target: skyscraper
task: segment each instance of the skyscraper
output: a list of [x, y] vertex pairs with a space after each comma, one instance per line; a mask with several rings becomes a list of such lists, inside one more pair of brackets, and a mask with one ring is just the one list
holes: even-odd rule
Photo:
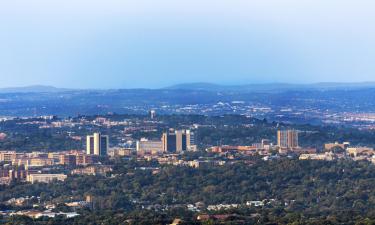
[[156, 115], [156, 111], [154, 110], [150, 110], [149, 114], [151, 119], [155, 119]]
[[277, 143], [279, 147], [284, 148], [290, 148], [290, 149], [299, 147], [298, 138], [298, 131], [294, 130], [279, 130], [277, 133]]
[[193, 133], [189, 130], [177, 130], [175, 131], [165, 132], [162, 137], [163, 147], [164, 152], [177, 153], [179, 153], [185, 151], [190, 150], [191, 146], [193, 143], [194, 139], [192, 139]]
[[176, 153], [177, 151], [177, 138], [175, 133], [169, 132], [165, 132], [162, 137], [163, 147], [163, 151], [165, 152]]
[[109, 144], [109, 137], [106, 135], [102, 135], [99, 133], [95, 133], [92, 135], [87, 136], [86, 147], [87, 148], [86, 153], [89, 155], [98, 155], [103, 156], [107, 155], [108, 148]]

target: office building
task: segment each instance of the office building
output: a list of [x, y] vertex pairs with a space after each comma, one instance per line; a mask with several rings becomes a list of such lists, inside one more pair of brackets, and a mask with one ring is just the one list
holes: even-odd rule
[[69, 166], [76, 166], [77, 164], [77, 156], [72, 154], [61, 154], [59, 160], [59, 164]]
[[117, 149], [113, 149], [108, 155], [110, 155], [112, 157], [120, 157], [131, 156], [135, 149], [131, 148], [115, 148]]
[[17, 155], [18, 154], [14, 151], [1, 151], [0, 154], [0, 161], [9, 162], [10, 162], [15, 159], [16, 159]]
[[88, 155], [95, 155], [106, 156], [108, 151], [109, 145], [109, 138], [107, 135], [103, 135], [99, 133], [95, 133], [92, 135], [87, 136], [86, 149]]
[[350, 146], [350, 143], [348, 142], [344, 142], [340, 144], [339, 142], [334, 142], [336, 143], [328, 143], [324, 144], [324, 149], [326, 150], [330, 150], [336, 148], [340, 148], [344, 150]]
[[23, 165], [19, 166], [9, 166], [3, 167], [5, 166], [0, 167], [0, 178], [9, 178], [8, 182], [9, 181], [16, 180], [25, 180], [27, 175], [27, 171]]
[[164, 152], [175, 153], [179, 153], [181, 152], [190, 150], [195, 149], [194, 144], [194, 134], [189, 130], [175, 130], [177, 131], [172, 131], [163, 133], [162, 139], [163, 149]]
[[155, 119], [156, 115], [156, 111], [154, 110], [150, 110], [149, 114], [151, 119]]
[[52, 152], [48, 153], [48, 158], [53, 159], [54, 163], [58, 163], [60, 160], [60, 154], [62, 153], [58, 152]]
[[165, 134], [164, 132], [162, 137], [163, 151], [165, 152], [176, 152], [176, 137], [175, 133], [167, 132]]
[[137, 155], [144, 155], [151, 154], [153, 155], [158, 154], [163, 152], [163, 142], [159, 140], [152, 140], [142, 139], [138, 141], [137, 142], [136, 147]]
[[299, 147], [298, 138], [298, 131], [294, 130], [279, 130], [277, 133], [277, 142], [279, 147], [282, 148], [286, 148], [290, 149], [297, 148]]
[[102, 166], [90, 166], [82, 168], [78, 168], [71, 171], [71, 174], [74, 175], [105, 175], [110, 172], [112, 171], [112, 167], [108, 166], [105, 166], [101, 165]]
[[67, 177], [67, 175], [61, 174], [29, 174], [27, 177], [27, 181], [32, 183], [33, 184], [37, 182], [44, 183], [49, 183], [56, 180], [57, 181], [64, 181]]
[[353, 157], [364, 156], [371, 156], [375, 155], [375, 152], [373, 148], [367, 147], [350, 147], [352, 148], [347, 148], [346, 151], [348, 155]]

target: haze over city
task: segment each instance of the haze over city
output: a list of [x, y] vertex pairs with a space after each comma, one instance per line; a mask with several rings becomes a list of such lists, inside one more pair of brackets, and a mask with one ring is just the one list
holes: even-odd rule
[[369, 0], [334, 0], [330, 1], [268, 0], [198, 1], [148, 0], [130, 1], [110, 0], [106, 1], [88, 0], [75, 1], [67, 0], [61, 1], [35, 0], [31, 1], [13, 0], [0, 2], [0, 76], [2, 80], [0, 87], [24, 86], [37, 84], [74, 88], [158, 88], [186, 82], [212, 82], [222, 84], [267, 83], [281, 82], [286, 83], [345, 82], [365, 82], [374, 80], [375, 65], [373, 61], [375, 55], [374, 2]]
[[0, 0], [0, 224], [9, 225], [229, 225], [324, 225], [375, 225], [375, 1], [367, 0]]

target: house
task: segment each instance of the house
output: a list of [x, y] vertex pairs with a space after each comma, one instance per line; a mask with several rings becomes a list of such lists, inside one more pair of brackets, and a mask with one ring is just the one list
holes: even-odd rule
[[204, 221], [211, 220], [224, 221], [232, 218], [236, 218], [239, 216], [235, 214], [226, 214], [212, 215], [204, 214], [202, 215], [198, 215], [197, 218], [198, 221]]

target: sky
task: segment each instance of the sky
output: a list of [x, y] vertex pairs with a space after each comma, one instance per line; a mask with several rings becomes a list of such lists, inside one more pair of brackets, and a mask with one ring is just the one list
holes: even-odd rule
[[358, 82], [375, 81], [375, 1], [370, 0], [133, 0], [1, 0], [0, 4], [0, 87], [26, 86], [39, 84], [73, 88], [158, 88], [180, 83], [205, 82], [223, 84], [266, 83], [273, 82], [296, 83], [337, 82]]

